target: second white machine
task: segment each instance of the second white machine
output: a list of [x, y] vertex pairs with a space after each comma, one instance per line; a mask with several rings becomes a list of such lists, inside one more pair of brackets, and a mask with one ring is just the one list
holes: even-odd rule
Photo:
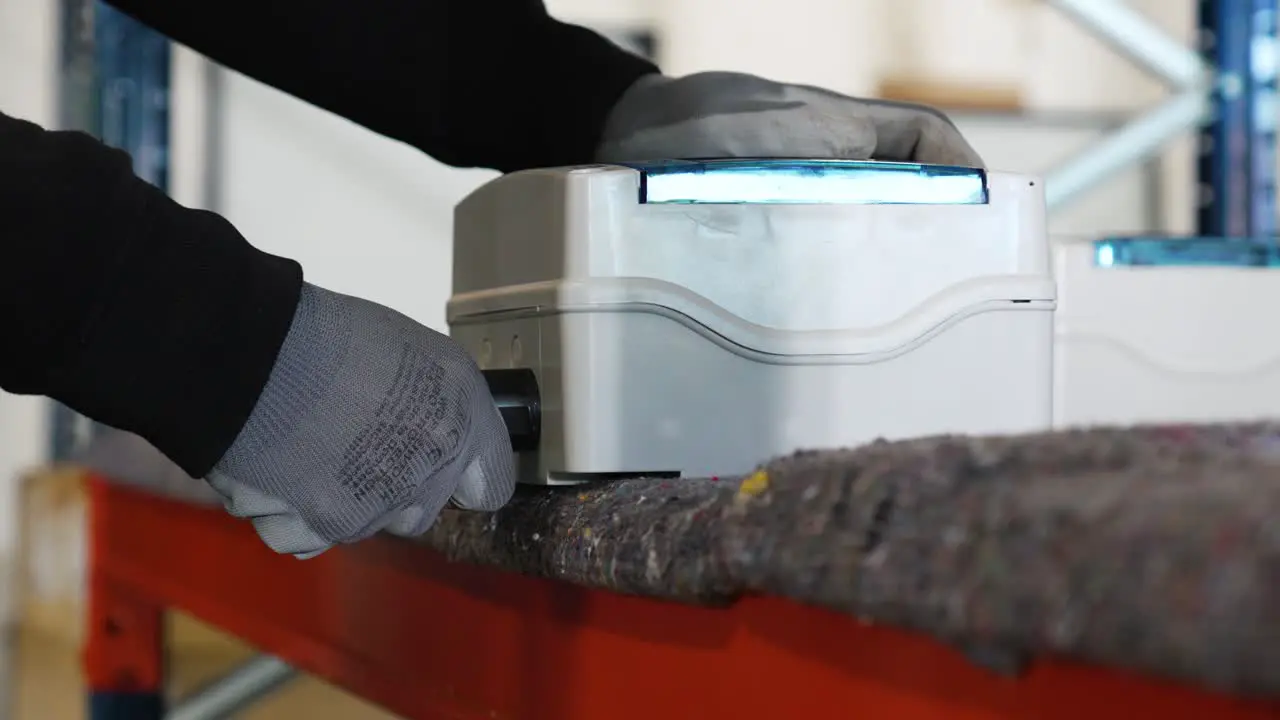
[[484, 185], [459, 204], [455, 216], [453, 296], [448, 307], [450, 330], [485, 370], [513, 434], [524, 482], [559, 483], [629, 475], [712, 476], [747, 472], [763, 461], [798, 450], [853, 446], [873, 440], [945, 433], [1001, 433], [1047, 429], [1051, 422], [1054, 286], [1048, 253], [1043, 189], [1036, 178], [964, 168], [849, 161], [713, 160], [558, 168], [511, 173]]

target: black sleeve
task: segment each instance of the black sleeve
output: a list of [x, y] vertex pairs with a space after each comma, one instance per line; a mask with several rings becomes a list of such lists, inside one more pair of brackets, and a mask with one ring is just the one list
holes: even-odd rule
[[[11, 340], [0, 349], [0, 387], [11, 392], [47, 395], [96, 420], [144, 436], [192, 476], [203, 476], [232, 443], [258, 398], [291, 321], [303, 276], [297, 264], [253, 249], [225, 220], [211, 213], [183, 208], [133, 174], [129, 158], [80, 133], [51, 132], [0, 114], [0, 328]], [[393, 138], [403, 141], [448, 164], [510, 170], [590, 161], [609, 110], [628, 85], [656, 68], [589, 31], [552, 20], [539, 0], [113, 0], [118, 8], [176, 40], [238, 71]]]
[[194, 477], [202, 477], [231, 444], [254, 406], [291, 322], [303, 277], [297, 263], [254, 250], [227, 221], [209, 212], [186, 209], [134, 175], [129, 157], [81, 133], [55, 132], [0, 114], [0, 330], [7, 339], [0, 348], [0, 387], [13, 393], [47, 395], [98, 421], [142, 435]]
[[637, 79], [657, 68], [589, 30], [549, 18], [541, 0], [123, 0], [109, 0], [118, 9], [221, 64], [394, 139], [409, 143], [447, 165], [510, 170], [591, 162], [607, 114], [620, 95]]

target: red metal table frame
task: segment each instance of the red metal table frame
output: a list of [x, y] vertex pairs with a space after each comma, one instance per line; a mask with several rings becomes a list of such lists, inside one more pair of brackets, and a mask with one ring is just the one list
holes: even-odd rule
[[214, 509], [188, 506], [94, 479], [92, 486], [89, 638], [84, 655], [88, 684], [95, 692], [156, 692], [162, 684], [162, 614], [167, 608], [191, 614], [295, 665], [406, 717], [447, 719], [648, 720], [663, 717], [861, 717], [918, 720], [1205, 718], [1277, 718], [1280, 704], [1249, 703], [1134, 676], [1049, 661], [1037, 663], [1019, 680], [999, 677], [973, 666], [953, 650], [914, 634], [861, 624], [846, 616], [775, 599], [748, 598], [727, 609], [697, 608], [624, 596], [449, 562], [429, 549], [393, 539], [376, 539], [305, 561], [274, 555], [260, 543], [249, 526]]

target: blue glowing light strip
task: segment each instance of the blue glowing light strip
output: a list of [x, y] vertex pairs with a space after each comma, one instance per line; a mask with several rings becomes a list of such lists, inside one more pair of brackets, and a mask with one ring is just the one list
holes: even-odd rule
[[1272, 238], [1236, 238], [1202, 237], [1171, 238], [1161, 237], [1129, 237], [1100, 240], [1094, 243], [1094, 265], [1104, 268], [1135, 267], [1235, 267], [1280, 268], [1280, 245]]
[[909, 204], [926, 205], [949, 204], [987, 204], [988, 190], [985, 170], [970, 168], [865, 161], [726, 159], [722, 160], [668, 161], [628, 165], [641, 173], [640, 202], [654, 204]]

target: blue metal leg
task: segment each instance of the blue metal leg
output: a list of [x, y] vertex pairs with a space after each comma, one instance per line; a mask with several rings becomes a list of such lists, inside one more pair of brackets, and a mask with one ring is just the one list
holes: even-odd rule
[[160, 695], [155, 693], [92, 692], [88, 696], [88, 720], [161, 720], [164, 716], [164, 703]]
[[1270, 237], [1276, 235], [1276, 83], [1277, 43], [1276, 22], [1277, 0], [1199, 0], [1200, 46], [1206, 60], [1216, 67], [1219, 78], [1213, 93], [1214, 118], [1201, 129], [1198, 174], [1200, 193], [1198, 231], [1201, 236], [1236, 237]]
[[1280, 12], [1280, 3], [1275, 0], [1254, 0], [1252, 19], [1251, 66], [1250, 79], [1251, 109], [1253, 200], [1252, 222], [1254, 235], [1269, 237], [1276, 235], [1280, 220], [1277, 216], [1277, 124], [1280, 119], [1280, 103], [1278, 99], [1278, 64], [1280, 60], [1280, 36], [1277, 31], [1277, 16]]

